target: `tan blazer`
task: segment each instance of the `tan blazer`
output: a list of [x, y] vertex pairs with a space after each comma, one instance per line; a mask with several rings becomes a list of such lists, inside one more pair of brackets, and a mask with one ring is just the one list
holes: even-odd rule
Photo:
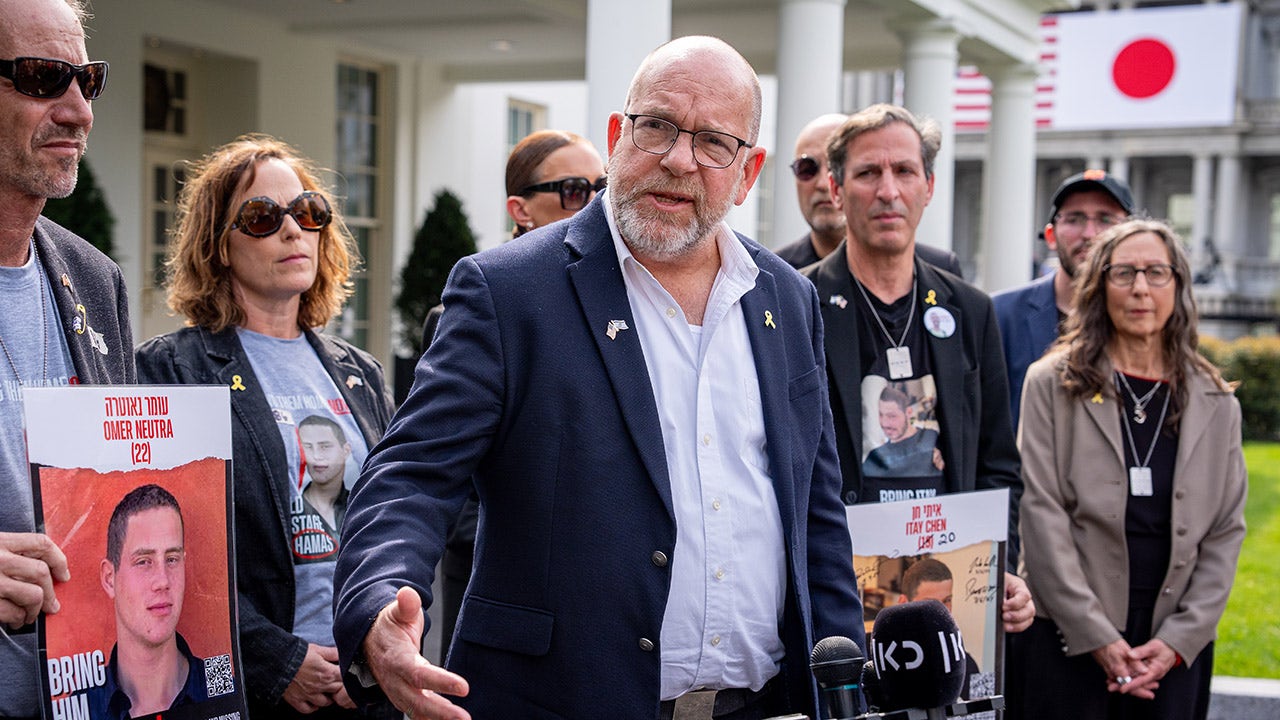
[[[1025, 490], [1021, 505], [1022, 573], [1030, 587], [1039, 615], [1053, 620], [1062, 632], [1067, 655], [1081, 655], [1119, 639], [1126, 622], [1129, 584], [1125, 518], [1128, 484], [1121, 425], [1114, 393], [1103, 393], [1100, 398], [1070, 399], [1061, 387], [1058, 370], [1063, 355], [1054, 352], [1029, 367], [1023, 392], [1018, 442], [1022, 455]], [[1244, 509], [1248, 485], [1241, 446], [1241, 412], [1235, 397], [1198, 372], [1190, 376], [1188, 406], [1181, 416], [1173, 485], [1170, 564], [1153, 615], [1154, 636], [1164, 641], [1189, 664], [1213, 638], [1233, 581], [1237, 558], [1245, 534]]]

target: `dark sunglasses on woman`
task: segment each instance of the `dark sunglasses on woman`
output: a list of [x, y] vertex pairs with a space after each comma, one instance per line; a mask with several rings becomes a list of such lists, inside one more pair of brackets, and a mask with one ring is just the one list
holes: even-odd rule
[[73, 78], [79, 81], [80, 90], [86, 100], [95, 100], [100, 96], [105, 86], [108, 70], [108, 62], [99, 61], [78, 65], [59, 60], [34, 57], [19, 57], [12, 60], [0, 60], [0, 77], [9, 79], [19, 93], [40, 99], [51, 99], [60, 97], [66, 92]]
[[238, 210], [231, 228], [236, 229], [249, 236], [258, 238], [270, 236], [280, 229], [286, 215], [292, 216], [302, 230], [317, 231], [327, 226], [332, 218], [331, 208], [327, 200], [321, 193], [313, 191], [304, 191], [284, 208], [269, 197], [256, 197], [246, 200]]
[[523, 196], [537, 192], [559, 192], [561, 209], [574, 211], [582, 209], [589, 201], [592, 194], [604, 190], [607, 184], [606, 176], [601, 176], [593, 182], [583, 177], [571, 177], [558, 180], [531, 185], [523, 189], [519, 194]]

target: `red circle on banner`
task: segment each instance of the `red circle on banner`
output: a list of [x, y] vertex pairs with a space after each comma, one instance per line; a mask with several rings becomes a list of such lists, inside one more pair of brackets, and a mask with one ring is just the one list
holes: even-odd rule
[[1132, 98], [1143, 99], [1151, 97], [1161, 92], [1168, 87], [1174, 75], [1176, 62], [1172, 49], [1163, 42], [1150, 38], [1143, 38], [1130, 43], [1120, 50], [1113, 63], [1112, 72], [1114, 84], [1123, 94]]

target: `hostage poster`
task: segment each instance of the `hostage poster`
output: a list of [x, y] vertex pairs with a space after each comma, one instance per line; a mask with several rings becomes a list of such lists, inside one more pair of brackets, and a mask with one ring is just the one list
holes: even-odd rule
[[231, 516], [231, 441], [229, 395], [227, 387], [74, 387], [28, 388], [24, 392], [27, 440], [37, 528], [59, 546], [67, 558], [70, 581], [54, 585], [61, 610], [38, 618], [43, 717], [49, 720], [110, 720], [142, 717], [181, 720], [237, 720], [246, 715], [236, 629]]
[[871, 636], [876, 616], [882, 609], [907, 601], [935, 599], [947, 606], [960, 629], [966, 654], [966, 676], [961, 699], [978, 699], [1003, 693], [1004, 635], [998, 600], [1003, 596], [1005, 556], [1008, 531], [1008, 493], [1006, 489], [941, 495], [925, 499], [854, 505], [846, 508], [854, 552], [853, 562], [863, 606], [867, 636]]

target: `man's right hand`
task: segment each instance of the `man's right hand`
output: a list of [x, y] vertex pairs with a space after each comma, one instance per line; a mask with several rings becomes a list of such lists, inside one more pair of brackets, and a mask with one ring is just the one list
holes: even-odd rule
[[13, 630], [34, 622], [41, 612], [56, 613], [60, 607], [54, 592], [53, 582], [67, 582], [70, 576], [65, 555], [47, 535], [40, 533], [14, 533], [0, 532], [0, 621]]
[[365, 660], [382, 690], [396, 707], [414, 720], [470, 720], [470, 714], [440, 695], [466, 696], [469, 691], [468, 683], [461, 676], [431, 664], [419, 652], [424, 628], [421, 598], [412, 588], [402, 587], [397, 593], [396, 598], [380, 611], [364, 640], [362, 647]]

